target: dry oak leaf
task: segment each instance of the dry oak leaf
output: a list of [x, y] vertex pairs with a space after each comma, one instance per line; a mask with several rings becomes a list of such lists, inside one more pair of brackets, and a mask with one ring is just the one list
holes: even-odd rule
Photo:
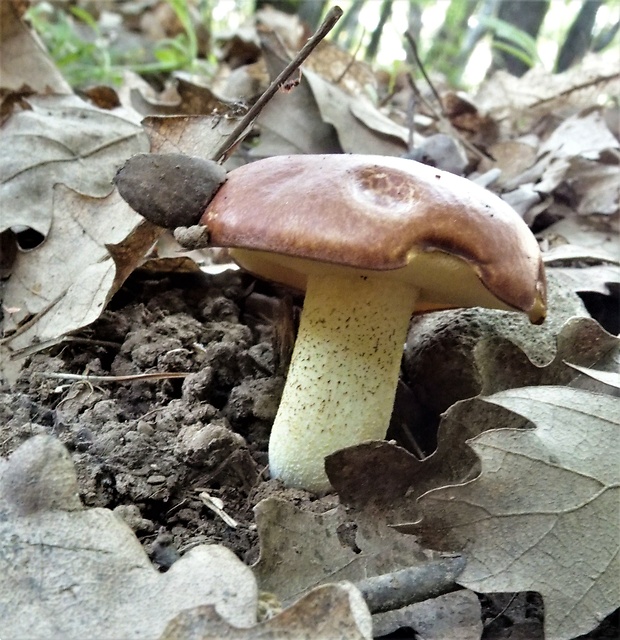
[[195, 156], [205, 159], [212, 158], [216, 150], [228, 137], [238, 123], [238, 119], [234, 117], [226, 117], [219, 115], [185, 115], [181, 116], [148, 116], [141, 122], [151, 142], [150, 153], [182, 153], [189, 156]]
[[[596, 380], [608, 372], [618, 370], [620, 361], [620, 339], [606, 332], [594, 319], [575, 317], [568, 321], [558, 334], [554, 359], [543, 366], [536, 366], [517, 345], [509, 340], [499, 337], [479, 338], [471, 355], [476, 379], [481, 395], [453, 403], [442, 415], [437, 434], [437, 449], [422, 461], [409, 452], [388, 441], [364, 443], [335, 452], [326, 458], [326, 469], [332, 485], [338, 493], [343, 504], [358, 509], [372, 505], [375, 518], [398, 522], [410, 522], [418, 519], [416, 498], [429, 491], [443, 486], [462, 483], [480, 474], [480, 461], [466, 441], [500, 425], [504, 428], [526, 428], [532, 425], [527, 419], [501, 406], [487, 403], [484, 397], [507, 389], [538, 385], [565, 385], [608, 394], [609, 389]], [[443, 393], [442, 386], [459, 389], [463, 384], [458, 378], [449, 377], [441, 384], [429, 385], [436, 395]], [[453, 368], [469, 374], [461, 363]], [[400, 531], [411, 532], [407, 526], [398, 525]], [[581, 368], [587, 365], [596, 366], [596, 370]], [[433, 366], [426, 366], [426, 377]]]
[[354, 640], [370, 640], [372, 636], [372, 621], [371, 616], [359, 590], [349, 583], [343, 582], [334, 584], [327, 584], [316, 588], [292, 605], [272, 618], [250, 628], [238, 628], [223, 620], [211, 606], [204, 606], [182, 612], [168, 626], [159, 640], [254, 640], [258, 637], [262, 640]]
[[32, 345], [39, 349], [56, 342], [69, 332], [81, 328], [97, 319], [108, 300], [140, 260], [160, 232], [130, 209], [113, 189], [112, 178], [130, 155], [148, 150], [148, 138], [139, 125], [118, 114], [94, 108], [74, 96], [49, 95], [27, 98], [30, 109], [14, 113], [0, 130], [3, 143], [0, 147], [0, 197], [2, 201], [2, 230], [30, 228], [42, 235], [45, 240], [32, 251], [18, 252], [4, 291], [5, 314], [1, 326], [5, 339], [1, 356], [3, 373], [10, 379], [19, 371], [20, 359]]
[[260, 135], [258, 142], [251, 150], [251, 155], [258, 159], [275, 155], [298, 154], [318, 154], [341, 153], [343, 149], [340, 144], [336, 130], [329, 122], [324, 121], [311, 87], [304, 73], [298, 86], [292, 91], [287, 93], [279, 92], [272, 98], [258, 116], [256, 122]]
[[40, 93], [52, 92], [68, 94], [72, 92], [70, 86], [64, 79], [36, 35], [27, 26], [21, 18], [25, 3], [19, 3], [14, 0], [5, 0], [0, 3], [0, 90], [19, 91], [27, 87], [31, 90]]
[[130, 528], [111, 511], [102, 508], [84, 509], [79, 500], [76, 473], [67, 450], [51, 436], [35, 436], [18, 448], [8, 460], [0, 458], [0, 613], [3, 640], [48, 640], [53, 637], [68, 640], [157, 640], [169, 622], [184, 609], [211, 604], [230, 624], [244, 626], [255, 624], [258, 598], [256, 583], [251, 571], [226, 548], [216, 545], [200, 545], [191, 549], [164, 574], [158, 573]]
[[480, 108], [488, 112], [497, 120], [517, 131], [531, 133], [532, 124], [544, 120], [544, 115], [553, 114], [551, 121], [563, 120], [582, 109], [590, 107], [598, 102], [601, 96], [617, 96], [620, 89], [620, 77], [617, 61], [600, 54], [590, 54], [583, 59], [581, 63], [560, 74], [556, 74], [540, 66], [534, 67], [519, 79], [505, 71], [499, 71], [483, 83], [475, 98]]
[[92, 107], [75, 96], [50, 95], [46, 96], [32, 96], [26, 100], [31, 109], [13, 113], [0, 130], [0, 197], [2, 201], [2, 219], [0, 231], [17, 226], [29, 227], [46, 236], [52, 223], [53, 211], [52, 202], [54, 185], [60, 183], [82, 194], [101, 199], [113, 190], [112, 178], [129, 157], [137, 153], [148, 151], [148, 139], [139, 124], [117, 114]]
[[[391, 120], [381, 112], [363, 95], [351, 96], [316, 73], [305, 71], [304, 77], [308, 82], [319, 109], [323, 122], [333, 125], [336, 130], [340, 144], [345, 153], [351, 153], [389, 155], [401, 155], [408, 150], [408, 129]], [[416, 147], [424, 140], [416, 134], [415, 139]]]
[[253, 567], [261, 590], [273, 593], [287, 605], [318, 585], [344, 580], [355, 581], [368, 577], [423, 563], [426, 559], [414, 538], [391, 529], [386, 522], [379, 520], [372, 522], [360, 517], [352, 526], [342, 509], [333, 509], [321, 514], [305, 511], [282, 499], [268, 498], [263, 500], [254, 508], [260, 540], [260, 559]]
[[459, 584], [478, 592], [539, 591], [545, 601], [545, 637], [554, 640], [567, 640], [588, 632], [620, 605], [620, 553], [618, 533], [618, 507], [620, 495], [620, 400], [611, 396], [563, 387], [528, 387], [499, 392], [484, 401], [510, 410], [532, 421], [537, 427], [531, 430], [503, 429], [488, 431], [471, 440], [470, 444], [480, 459], [482, 470], [478, 477], [463, 484], [431, 490], [417, 501], [423, 518], [415, 527], [425, 544], [443, 550], [463, 550], [468, 558], [467, 566], [458, 579]]
[[4, 291], [4, 305], [14, 310], [12, 314], [6, 314], [2, 326], [5, 333], [3, 365], [5, 374], [10, 376], [8, 369], [11, 356], [22, 356], [29, 347], [40, 349], [55, 343], [65, 335], [89, 324], [98, 318], [108, 301], [147, 251], [161, 231], [131, 210], [115, 191], [103, 199], [84, 196], [61, 185], [55, 185], [50, 206], [53, 218], [46, 241], [33, 251], [19, 253]]

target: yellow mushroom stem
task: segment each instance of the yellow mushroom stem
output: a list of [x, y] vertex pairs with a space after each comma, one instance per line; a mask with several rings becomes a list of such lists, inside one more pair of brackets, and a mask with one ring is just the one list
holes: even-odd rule
[[269, 463], [272, 477], [281, 478], [288, 486], [301, 487], [318, 492], [326, 491], [330, 487], [324, 468], [325, 457], [335, 451], [364, 441], [385, 439], [393, 407], [404, 343], [416, 296], [416, 288], [401, 282], [356, 275], [311, 275], [308, 279], [305, 301], [298, 334], [281, 403], [272, 429], [269, 447]]

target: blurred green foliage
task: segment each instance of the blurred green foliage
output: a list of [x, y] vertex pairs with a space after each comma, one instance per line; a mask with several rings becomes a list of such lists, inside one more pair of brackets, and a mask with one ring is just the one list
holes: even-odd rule
[[69, 83], [76, 88], [99, 83], [116, 85], [120, 84], [124, 70], [128, 69], [143, 75], [163, 74], [178, 70], [185, 70], [209, 76], [215, 70], [214, 58], [199, 59], [197, 34], [189, 13], [187, 0], [167, 0], [183, 28], [183, 32], [172, 38], [165, 38], [150, 46], [136, 46], [134, 41], [128, 46], [117, 42], [103, 30], [95, 18], [83, 8], [72, 6], [66, 10], [46, 2], [39, 3], [29, 9], [26, 16], [45, 44], [51, 56]]
[[[543, 39], [538, 32], [516, 26], [517, 18], [502, 19], [502, 15], [510, 15], [510, 4], [518, 16], [527, 5], [525, 0], [480, 0], [340, 0], [346, 12], [331, 36], [335, 41], [373, 63], [381, 46], [407, 50], [402, 33], [407, 29], [418, 44], [418, 52], [427, 72], [443, 76], [451, 86], [461, 86], [466, 67], [480, 43], [495, 53], [492, 68], [502, 67], [511, 56], [523, 71], [543, 61], [547, 68], [562, 70], [566, 66], [542, 57]], [[172, 9], [182, 27], [178, 35], [155, 42], [137, 38], [128, 42], [118, 40], [83, 8], [71, 5], [64, 9], [49, 2], [39, 2], [28, 11], [27, 16], [68, 81], [74, 86], [97, 83], [119, 83], [125, 68], [144, 75], [169, 73], [178, 70], [190, 71], [209, 77], [215, 72], [217, 61], [213, 51], [201, 51], [196, 28], [203, 28], [210, 34], [231, 24], [238, 24], [258, 7], [267, 4], [305, 18], [312, 29], [321, 19], [320, 9], [327, 11], [332, 3], [320, 0], [163, 0]], [[544, 10], [549, 9], [553, 15], [553, 38], [564, 58], [574, 65], [589, 50], [618, 47], [620, 0], [552, 0]], [[377, 15], [374, 29], [364, 28], [359, 16], [364, 10]], [[407, 23], [394, 24], [396, 5], [407, 11]], [[430, 36], [426, 24], [431, 15], [443, 19]], [[596, 12], [603, 6], [607, 9], [607, 24], [596, 24]], [[396, 54], [386, 65], [393, 72], [403, 66]], [[392, 35], [400, 30], [400, 42], [395, 42]], [[406, 62], [416, 65], [408, 50]], [[547, 33], [544, 49], [547, 56], [549, 37]]]

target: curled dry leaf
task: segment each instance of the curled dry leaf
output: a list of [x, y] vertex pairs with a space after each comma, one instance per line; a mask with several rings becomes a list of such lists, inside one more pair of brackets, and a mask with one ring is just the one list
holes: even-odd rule
[[308, 69], [333, 84], [338, 86], [351, 95], [369, 94], [376, 93], [377, 81], [372, 66], [362, 60], [356, 59], [355, 55], [331, 41], [323, 40], [317, 47], [313, 53], [304, 64], [304, 69]]
[[131, 638], [135, 640], [157, 640], [169, 622], [184, 609], [209, 604], [231, 625], [249, 626], [255, 623], [258, 593], [252, 572], [227, 549], [218, 545], [194, 547], [163, 575], [156, 571], [136, 537], [122, 520], [106, 509], [84, 509], [79, 501], [76, 474], [67, 451], [56, 439], [46, 436], [36, 436], [25, 443], [7, 460], [0, 460], [0, 617], [2, 621], [2, 637], [7, 640], [62, 638], [66, 640]]
[[543, 239], [548, 237], [552, 238], [559, 237], [571, 244], [594, 253], [598, 261], [602, 259], [608, 262], [618, 262], [618, 236], [617, 223], [607, 217], [599, 216], [582, 217], [572, 216], [556, 222], [546, 229], [541, 235]]
[[552, 273], [561, 278], [576, 292], [594, 292], [606, 295], [611, 295], [610, 285], [620, 286], [620, 267], [615, 265], [594, 265], [596, 266], [576, 267], [547, 267], [547, 273]]
[[53, 213], [53, 185], [60, 183], [81, 194], [95, 198], [103, 198], [113, 191], [112, 178], [130, 155], [148, 150], [148, 139], [139, 125], [113, 113], [94, 108], [74, 96], [49, 95], [28, 97], [30, 109], [15, 113], [9, 118], [0, 131], [2, 142], [0, 146], [0, 193], [3, 203], [1, 230], [17, 226], [29, 227], [46, 236], [52, 223]]
[[[407, 151], [408, 130], [385, 116], [367, 99], [362, 96], [352, 97], [314, 72], [306, 71], [304, 75], [308, 82], [319, 109], [323, 122], [333, 125], [336, 130], [341, 147], [345, 153], [360, 153], [384, 155], [401, 155]], [[421, 142], [419, 135], [415, 143]]]
[[220, 640], [224, 637], [228, 640], [253, 640], [259, 637], [265, 640], [288, 640], [292, 638], [299, 640], [370, 640], [372, 636], [372, 623], [370, 614], [359, 591], [351, 584], [344, 582], [336, 584], [329, 584], [315, 588], [294, 604], [274, 617], [256, 626], [242, 629], [231, 625], [221, 618], [213, 607], [204, 606], [181, 613], [168, 626], [159, 640]]
[[429, 491], [418, 500], [423, 519], [414, 528], [427, 545], [444, 550], [463, 550], [468, 558], [467, 566], [458, 579], [459, 583], [478, 592], [540, 591], [545, 603], [545, 637], [563, 640], [587, 633], [620, 605], [620, 548], [617, 532], [617, 511], [620, 483], [620, 400], [611, 396], [563, 387], [527, 387], [505, 391], [487, 398], [486, 402], [503, 407], [533, 422], [536, 428], [532, 430], [500, 429], [486, 432], [469, 442], [481, 462], [481, 474], [470, 482]]
[[34, 251], [18, 253], [4, 292], [4, 303], [11, 312], [4, 315], [2, 329], [5, 335], [2, 358], [3, 373], [9, 378], [13, 378], [21, 363], [13, 358], [34, 344], [39, 349], [58, 340], [68, 332], [82, 327], [96, 319], [110, 297], [141, 258], [156, 236], [153, 227], [144, 224], [113, 191], [112, 179], [118, 169], [131, 154], [148, 149], [148, 141], [140, 126], [117, 115], [92, 107], [73, 96], [50, 95], [27, 98], [30, 110], [15, 112], [1, 129], [3, 143], [0, 147], [0, 192], [3, 202], [2, 229], [34, 229], [45, 239]]
[[576, 261], [587, 261], [588, 264], [601, 263], [605, 264], [608, 263], [615, 265], [620, 266], [620, 256], [616, 256], [596, 248], [596, 247], [589, 248], [575, 244], [560, 244], [550, 248], [543, 253], [543, 261], [547, 267], [557, 267], [568, 266]]
[[355, 523], [350, 523], [340, 510], [333, 510], [320, 514], [304, 511], [281, 499], [269, 498], [260, 502], [255, 508], [256, 520], [260, 538], [260, 557], [254, 569], [261, 589], [274, 593], [285, 603], [294, 600], [316, 586], [336, 580], [356, 580], [410, 566], [424, 561], [425, 557], [413, 538], [393, 531], [384, 523], [374, 523], [362, 517]]
[[68, 333], [87, 325], [97, 319], [108, 301], [143, 256], [161, 231], [135, 214], [116, 192], [103, 199], [95, 199], [75, 192], [59, 184], [52, 191], [51, 209], [53, 217], [46, 241], [34, 251], [17, 255], [12, 274], [5, 287], [4, 304], [16, 311], [5, 315], [3, 326], [5, 332], [12, 332], [4, 341], [5, 356], [4, 365], [9, 365], [9, 357], [22, 355], [31, 345], [38, 349], [54, 343]]
[[216, 150], [234, 129], [238, 122], [237, 118], [219, 115], [214, 116], [173, 116], [167, 117], [149, 116], [143, 120], [143, 126], [151, 140], [151, 153], [180, 153], [205, 159], [210, 159]]
[[261, 112], [256, 122], [260, 132], [259, 142], [252, 150], [252, 156], [258, 159], [275, 155], [294, 154], [316, 154], [341, 153], [342, 151], [335, 128], [329, 123], [324, 121], [309, 83], [303, 73], [299, 86], [289, 93], [278, 92], [269, 102]]
[[[371, 442], [339, 451], [327, 458], [326, 466], [332, 486], [337, 490], [343, 503], [360, 509], [372, 503], [375, 519], [393, 522], [415, 521], [417, 517], [415, 498], [436, 487], [467, 481], [480, 472], [479, 460], [467, 443], [471, 439], [500, 425], [512, 428], [528, 427], [528, 420], [499, 406], [489, 404], [480, 396], [455, 403], [443, 414], [438, 430], [436, 451], [422, 462], [402, 448], [388, 442]], [[557, 352], [552, 362], [542, 367], [532, 363], [517, 345], [505, 338], [491, 337], [480, 341], [471, 355], [483, 396], [516, 386], [541, 385], [556, 385], [587, 386], [582, 377], [568, 363], [591, 367], [593, 362], [600, 371], [616, 371], [620, 352], [620, 341], [602, 329], [598, 323], [588, 318], [574, 318], [566, 322], [557, 339]], [[594, 390], [604, 392], [606, 388], [599, 384]], [[409, 531], [405, 526], [398, 530]], [[369, 476], [367, 469], [374, 469]]]
[[618, 153], [613, 163], [609, 164], [578, 156], [571, 158], [563, 178], [564, 188], [571, 196], [571, 204], [579, 215], [584, 216], [597, 214], [602, 215], [610, 215], [617, 214], [619, 210], [619, 192], [618, 188], [620, 153]]
[[38, 39], [26, 25], [21, 18], [21, 13], [18, 9], [18, 3], [13, 0], [4, 0], [0, 5], [0, 90], [17, 91], [27, 89], [39, 93], [52, 92], [59, 94], [71, 94], [71, 89], [54, 64]]
[[556, 121], [572, 115], [581, 109], [589, 107], [597, 102], [601, 95], [616, 96], [620, 90], [620, 77], [616, 61], [599, 55], [589, 55], [581, 63], [560, 74], [554, 74], [540, 66], [534, 67], [520, 78], [503, 71], [497, 72], [480, 87], [476, 99], [481, 109], [489, 111], [493, 117], [507, 125], [512, 125], [527, 133], [531, 131], [533, 122], [539, 121], [547, 114], [553, 114]]
[[572, 208], [582, 215], [597, 214], [610, 214], [618, 212], [617, 168], [620, 143], [609, 129], [601, 110], [590, 109], [569, 118], [560, 124], [540, 147], [538, 153], [538, 161], [531, 171], [532, 175], [538, 174], [539, 179], [535, 188], [542, 193], [561, 192]]
[[[580, 366], [572, 364], [570, 364], [571, 367], [585, 375], [595, 380], [616, 390], [620, 390], [620, 374], [616, 371], [604, 371]], [[615, 364], [619, 363], [620, 358], [615, 358]]]

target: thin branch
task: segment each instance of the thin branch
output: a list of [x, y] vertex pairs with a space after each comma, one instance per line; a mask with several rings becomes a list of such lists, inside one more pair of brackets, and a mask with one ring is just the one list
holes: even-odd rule
[[[433, 92], [434, 96], [439, 103], [440, 111], [437, 111], [433, 106], [423, 95], [417, 86], [414, 79], [410, 73], [407, 77], [412, 91], [436, 119], [443, 124], [446, 129], [452, 136], [456, 138], [475, 156], [479, 158], [484, 158], [485, 154], [478, 149], [462, 134], [454, 126], [445, 114], [441, 100], [432, 84], [424, 72], [423, 67], [421, 67], [423, 73]], [[417, 60], [417, 51], [414, 47], [414, 53]], [[410, 38], [409, 34], [405, 34]]]
[[321, 25], [294, 58], [275, 79], [246, 114], [220, 147], [215, 152], [212, 157], [215, 162], [219, 162], [223, 160], [230, 149], [235, 145], [263, 108], [285, 82], [301, 65], [316, 47], [326, 36], [343, 14], [341, 7], [335, 6], [329, 11]]
[[64, 380], [81, 381], [93, 383], [118, 382], [167, 379], [176, 378], [184, 378], [191, 374], [183, 372], [160, 372], [124, 375], [113, 376], [93, 375], [85, 375], [65, 373], [47, 372], [34, 372], [34, 376]]
[[466, 558], [461, 555], [454, 555], [445, 557], [401, 570], [364, 579], [354, 583], [361, 592], [372, 614], [394, 610], [414, 603], [419, 602], [461, 589], [455, 581], [465, 568]]
[[356, 61], [363, 42], [363, 39], [365, 35], [365, 29], [363, 29], [357, 47], [355, 51], [351, 56], [349, 61], [345, 67], [341, 75], [336, 79], [335, 84], [339, 85], [349, 71], [352, 66]]
[[432, 82], [427, 74], [418, 52], [417, 45], [411, 33], [408, 31], [404, 34], [413, 53], [416, 63], [420, 70], [424, 78], [431, 90], [439, 106], [442, 115], [445, 116], [445, 114], [442, 101]]

